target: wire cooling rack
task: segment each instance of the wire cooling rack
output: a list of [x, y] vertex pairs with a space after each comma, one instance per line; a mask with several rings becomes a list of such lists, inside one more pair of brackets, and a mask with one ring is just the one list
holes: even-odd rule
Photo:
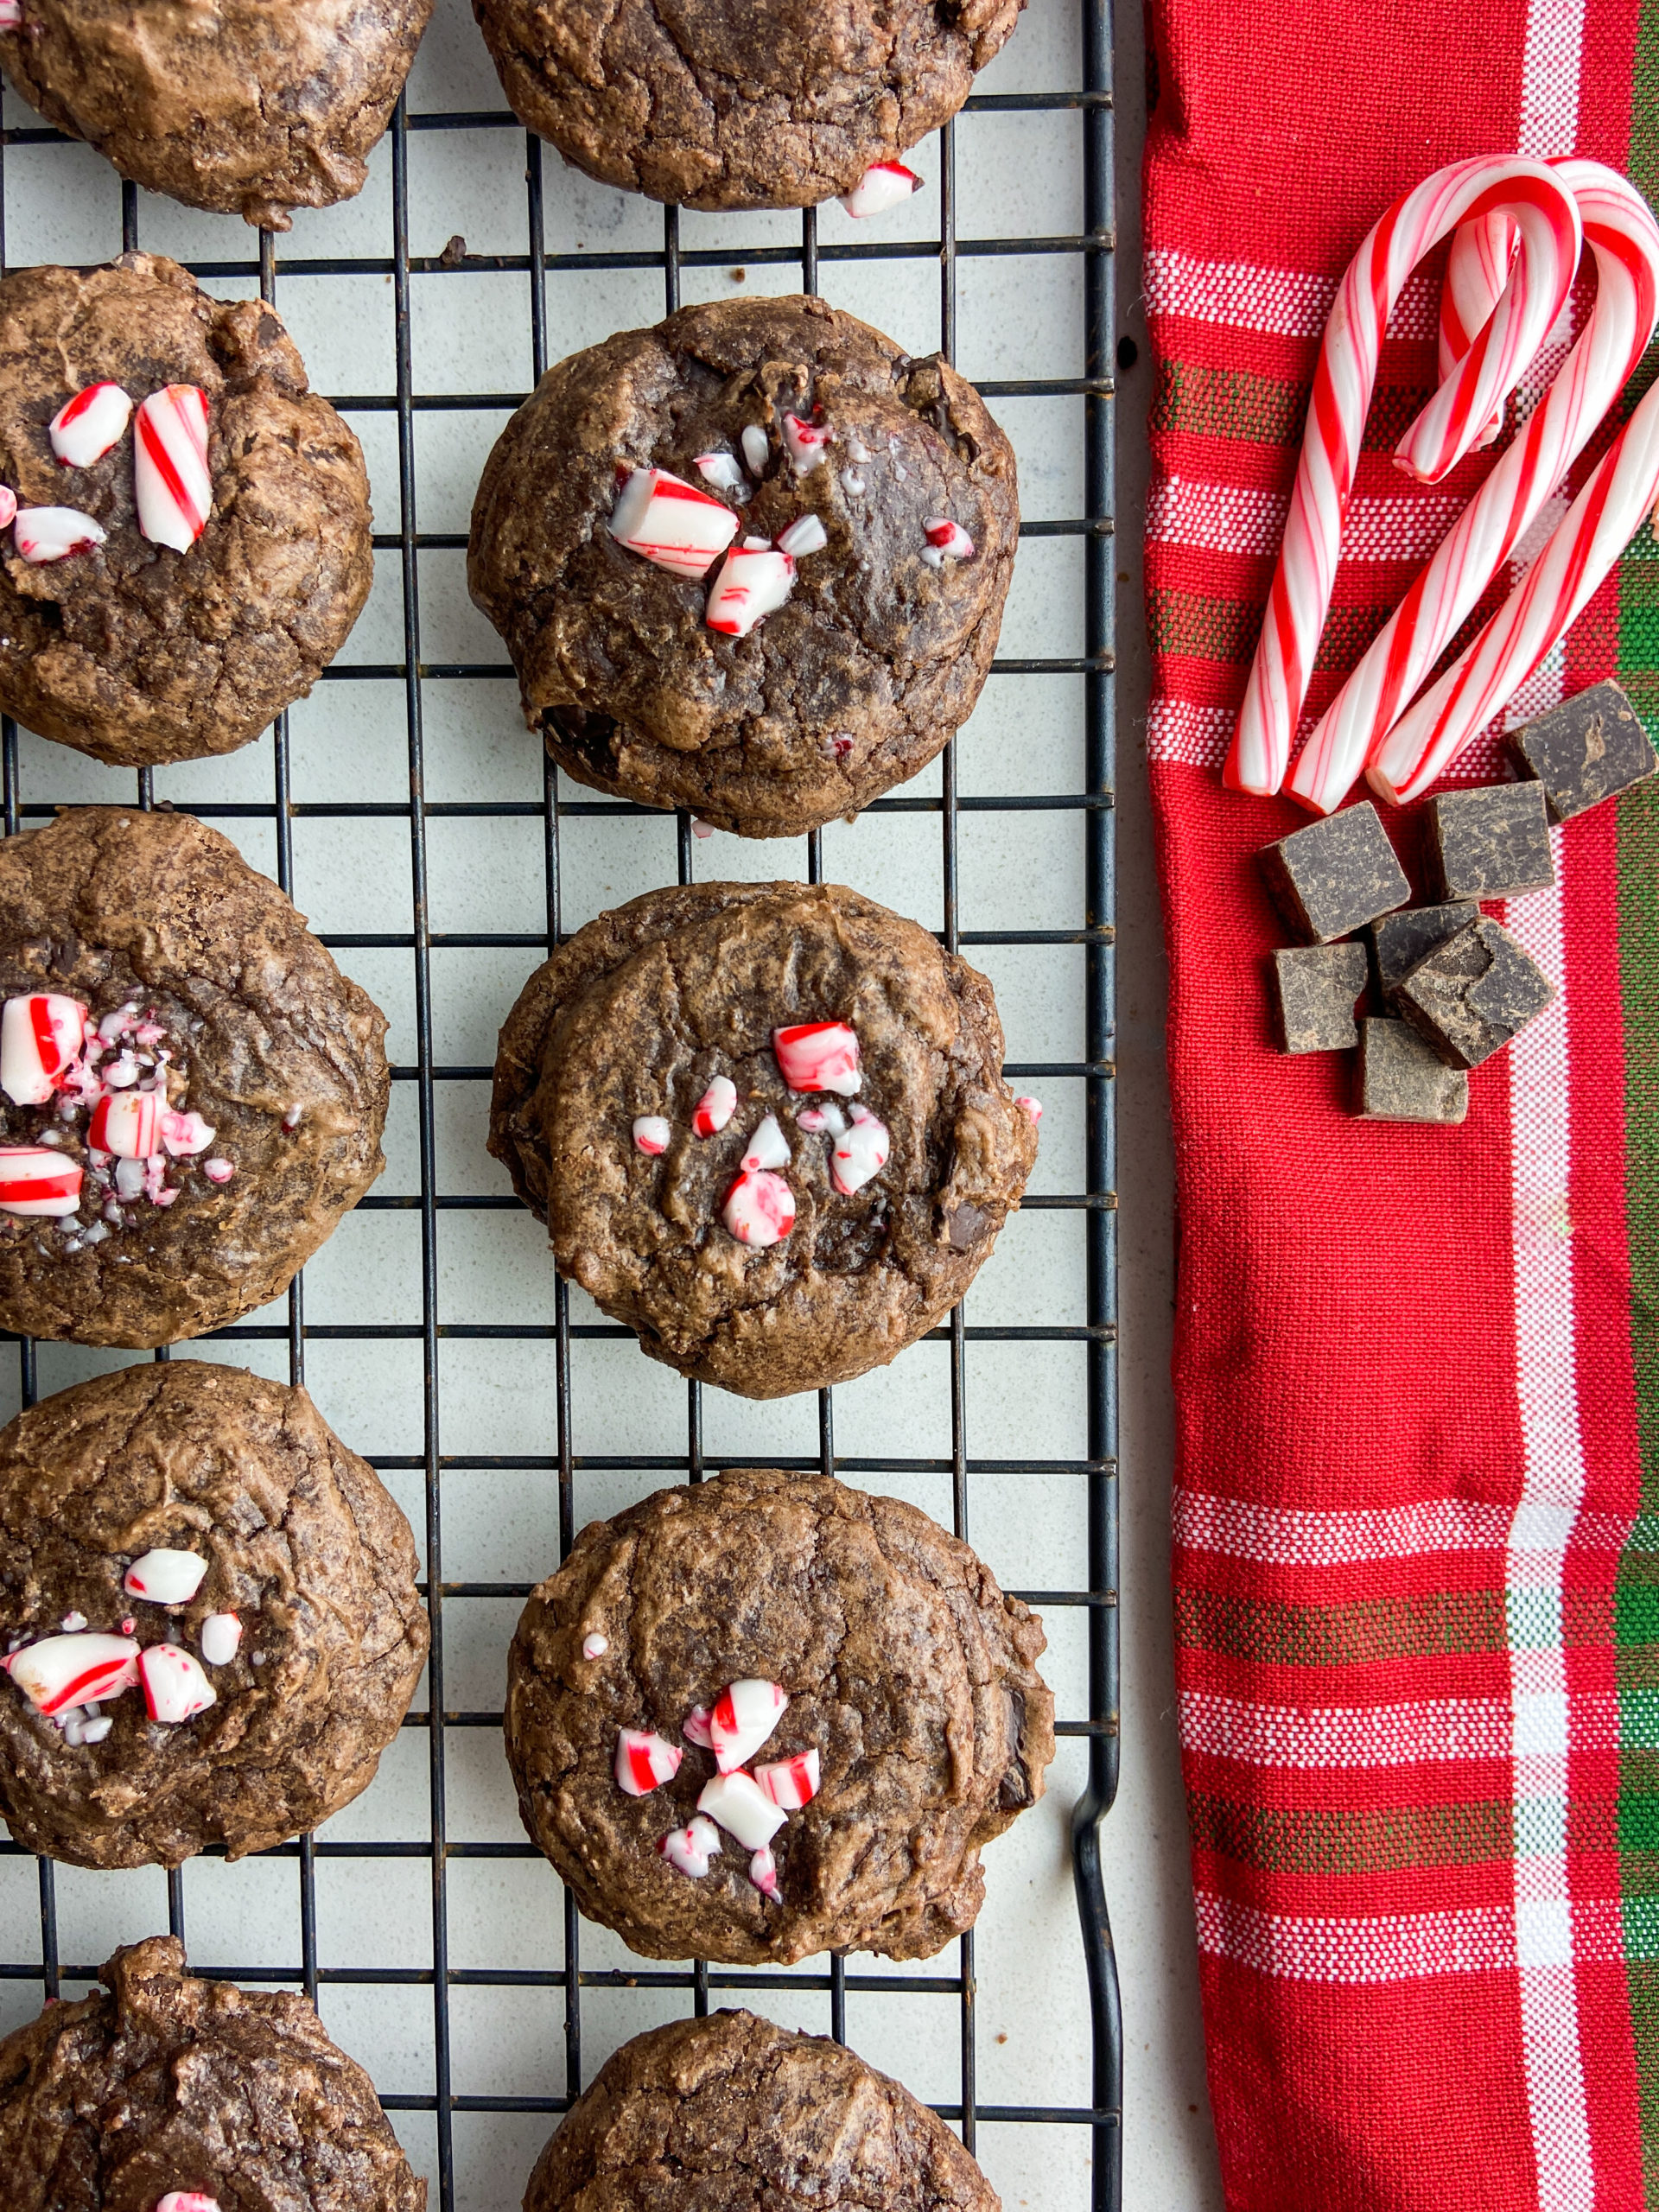
[[[845, 234], [836, 214], [703, 219], [584, 189], [506, 111], [447, 100], [442, 55], [398, 106], [364, 202], [257, 236], [147, 200], [12, 102], [0, 144], [0, 264], [107, 256], [143, 244], [174, 254], [223, 294], [257, 292], [284, 312], [324, 390], [332, 321], [391, 322], [385, 388], [329, 392], [365, 442], [383, 531], [370, 613], [314, 696], [234, 761], [137, 774], [137, 804], [180, 804], [220, 825], [315, 917], [320, 935], [392, 1012], [391, 1170], [312, 1265], [282, 1304], [188, 1351], [302, 1382], [404, 1501], [421, 1540], [433, 1642], [426, 1688], [372, 1789], [324, 1832], [231, 1869], [214, 1853], [165, 1878], [165, 1919], [216, 1978], [302, 1986], [373, 2076], [442, 2212], [506, 2212], [546, 2132], [617, 2043], [662, 2017], [734, 2001], [852, 2043], [930, 2098], [1015, 2203], [1120, 2203], [1121, 2024], [1096, 1832], [1117, 1783], [1113, 780], [1112, 43], [1109, 0], [1033, 0], [1052, 35], [1061, 13], [1077, 73], [1057, 90], [984, 91], [918, 156], [934, 185], [909, 222]], [[988, 776], [969, 772], [964, 732], [929, 772], [867, 810], [855, 847], [836, 829], [791, 845], [699, 845], [695, 823], [599, 799], [563, 781], [512, 722], [511, 672], [487, 632], [469, 632], [483, 658], [429, 658], [423, 635], [453, 639], [465, 531], [420, 527], [424, 499], [459, 522], [484, 448], [524, 391], [451, 388], [454, 364], [513, 358], [534, 377], [568, 351], [723, 283], [819, 289], [887, 327], [919, 287], [938, 286], [938, 343], [957, 356], [963, 276], [1011, 256], [1037, 305], [1003, 319], [1007, 365], [1058, 315], [1064, 374], [970, 375], [1020, 443], [1035, 402], [1080, 456], [1068, 512], [1022, 524], [1069, 556], [1040, 581], [1077, 605], [1078, 651], [1001, 657], [971, 730], [995, 724]], [[942, 1959], [900, 1967], [836, 1955], [782, 1972], [647, 1967], [580, 1916], [501, 1804], [499, 1669], [517, 1606], [589, 1514], [725, 1464], [807, 1465], [912, 1494], [997, 1557], [1028, 1518], [1058, 1586], [1020, 1589], [1046, 1618], [1062, 1712], [1054, 1798], [1075, 1797], [1069, 1841], [1081, 1945], [1056, 1954], [1054, 1866], [1011, 1858], [1027, 1819], [988, 1855], [988, 1915]], [[581, 918], [671, 874], [823, 874], [830, 868], [919, 917], [936, 869], [940, 938], [999, 975], [1015, 1079], [1046, 1085], [1059, 1182], [1039, 1176], [982, 1283], [1026, 1236], [999, 1312], [1050, 1311], [1049, 1320], [972, 1321], [961, 1308], [877, 1383], [819, 1394], [815, 1435], [797, 1408], [747, 1408], [643, 1365], [626, 1335], [554, 1280], [480, 1144], [492, 1033], [524, 976]], [[91, 1979], [109, 1946], [156, 1931], [164, 1910], [159, 1874], [88, 1877], [0, 1845], [3, 2024]], [[411, 251], [411, 166], [429, 140], [524, 152], [523, 251]], [[975, 130], [974, 172], [1065, 139], [1080, 226], [959, 236], [959, 148]], [[78, 799], [130, 800], [132, 782], [3, 725], [6, 834]], [[437, 927], [459, 879], [538, 883], [528, 928]], [[1053, 960], [1081, 1052], [1020, 1058], [1021, 997], [1054, 992]], [[18, 1341], [16, 1403], [116, 1359]], [[497, 1302], [514, 1318], [461, 1319], [483, 1235]], [[1066, 912], [1042, 928], [1005, 925], [1046, 911], [1042, 855], [1060, 844]], [[1038, 1403], [1056, 1414], [1071, 1449], [1038, 1458], [1016, 1447], [1046, 1433]], [[505, 1391], [532, 1401], [520, 1428], [479, 1417]], [[1021, 2026], [1027, 2058], [1011, 2075], [993, 2018]], [[464, 203], [490, 227], [504, 164]], [[446, 1529], [468, 1562], [495, 1573], [445, 1573]], [[836, 1447], [837, 1405], [853, 1402], [852, 1449]], [[607, 223], [639, 243], [593, 246]], [[966, 925], [989, 902], [999, 926]]]

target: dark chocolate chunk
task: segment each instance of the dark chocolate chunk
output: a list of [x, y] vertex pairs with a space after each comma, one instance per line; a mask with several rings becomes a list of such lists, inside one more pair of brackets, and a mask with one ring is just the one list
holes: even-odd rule
[[1509, 743], [1521, 767], [1541, 784], [1549, 820], [1560, 823], [1654, 774], [1659, 760], [1643, 725], [1623, 688], [1611, 679], [1588, 688], [1509, 735]]
[[1465, 1119], [1468, 1102], [1468, 1076], [1446, 1065], [1406, 1022], [1385, 1018], [1368, 1018], [1361, 1023], [1357, 1110], [1361, 1117], [1382, 1121], [1455, 1124]]
[[1554, 997], [1554, 988], [1516, 938], [1498, 923], [1484, 916], [1427, 955], [1400, 985], [1395, 1000], [1405, 1017], [1452, 1066], [1476, 1067], [1504, 1046]]
[[1495, 899], [1547, 887], [1555, 881], [1542, 789], [1537, 782], [1522, 782], [1446, 792], [1429, 801], [1426, 810], [1428, 866], [1440, 895], [1443, 899]]
[[1411, 889], [1372, 803], [1363, 801], [1295, 832], [1262, 850], [1257, 857], [1273, 898], [1293, 928], [1311, 942], [1327, 943], [1345, 936], [1408, 900]]
[[1375, 970], [1380, 991], [1389, 997], [1407, 975], [1429, 951], [1477, 918], [1479, 910], [1471, 901], [1457, 902], [1398, 911], [1380, 918], [1371, 925], [1370, 933]]
[[1273, 999], [1276, 1039], [1281, 1051], [1293, 1054], [1345, 1049], [1358, 1043], [1353, 1007], [1367, 980], [1368, 963], [1364, 947], [1355, 941], [1275, 950], [1273, 956]]

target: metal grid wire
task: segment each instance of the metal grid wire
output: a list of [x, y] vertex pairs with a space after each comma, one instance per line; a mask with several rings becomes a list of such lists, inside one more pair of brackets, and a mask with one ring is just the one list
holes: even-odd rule
[[[396, 414], [400, 527], [373, 540], [401, 569], [402, 662], [332, 667], [324, 681], [390, 680], [402, 685], [407, 732], [408, 800], [302, 803], [292, 798], [288, 715], [277, 719], [270, 802], [192, 805], [203, 818], [254, 817], [273, 825], [278, 882], [293, 888], [293, 823], [310, 817], [407, 818], [412, 883], [410, 928], [400, 933], [323, 934], [332, 948], [405, 952], [413, 962], [416, 1060], [391, 1071], [417, 1098], [419, 1194], [366, 1196], [361, 1207], [419, 1213], [421, 1320], [384, 1326], [307, 1325], [302, 1277], [288, 1293], [286, 1327], [248, 1324], [219, 1332], [219, 1342], [285, 1341], [289, 1380], [303, 1383], [308, 1342], [419, 1340], [423, 1446], [419, 1454], [371, 1456], [378, 1470], [417, 1476], [424, 1490], [425, 1597], [432, 1624], [428, 1705], [404, 1723], [429, 1737], [430, 1834], [424, 1841], [300, 1840], [267, 1856], [298, 1861], [299, 1964], [209, 1968], [217, 1979], [300, 1986], [315, 2000], [322, 1984], [406, 1985], [431, 1993], [434, 2093], [382, 2096], [387, 2110], [433, 2115], [437, 2174], [434, 2212], [454, 2212], [456, 2113], [562, 2113], [584, 2084], [582, 1994], [617, 1987], [682, 1992], [700, 2016], [711, 2000], [770, 1990], [823, 1993], [828, 2032], [844, 2041], [849, 1992], [954, 1997], [959, 2020], [959, 2094], [936, 2106], [972, 2149], [982, 2122], [1033, 2123], [1091, 2132], [1088, 2189], [1094, 2212], [1117, 2212], [1121, 2196], [1122, 2021], [1101, 1872], [1098, 1826], [1117, 1785], [1118, 1723], [1113, 922], [1113, 235], [1110, 0], [1081, 0], [1083, 83], [1077, 92], [975, 96], [968, 111], [1078, 111], [1084, 162], [1084, 230], [1075, 236], [958, 238], [953, 125], [941, 132], [938, 238], [818, 245], [816, 211], [804, 212], [799, 244], [747, 251], [749, 265], [798, 264], [804, 289], [817, 290], [821, 263], [906, 258], [938, 267], [943, 352], [955, 353], [959, 263], [976, 256], [1014, 253], [1079, 257], [1085, 321], [1083, 376], [978, 382], [984, 397], [1066, 397], [1079, 403], [1085, 441], [1082, 515], [1022, 524], [1021, 537], [1081, 537], [1087, 602], [1082, 657], [997, 660], [993, 674], [1077, 677], [1086, 728], [1081, 789], [977, 797], [958, 791], [954, 743], [944, 747], [939, 797], [894, 793], [868, 811], [914, 817], [917, 853], [937, 835], [946, 948], [1039, 944], [1080, 948], [1085, 992], [1084, 1059], [1009, 1065], [1011, 1078], [1078, 1082], [1086, 1098], [1084, 1190], [1027, 1198], [1026, 1206], [1083, 1213], [1088, 1316], [1083, 1327], [972, 1327], [958, 1307], [934, 1336], [949, 1343], [950, 1457], [875, 1459], [836, 1454], [833, 1393], [819, 1393], [817, 1459], [720, 1458], [720, 1464], [816, 1465], [826, 1473], [948, 1476], [956, 1532], [967, 1536], [969, 1476], [1070, 1475], [1087, 1519], [1087, 1586], [1020, 1592], [1042, 1611], [1087, 1609], [1087, 1712], [1058, 1728], [1088, 1743], [1088, 1785], [1071, 1820], [1075, 1887], [1090, 1983], [1093, 2089], [1090, 2106], [989, 2104], [978, 2097], [974, 1935], [959, 1938], [950, 1970], [925, 1974], [867, 1970], [835, 1954], [818, 1972], [582, 1967], [582, 1922], [564, 1892], [563, 1967], [450, 1967], [446, 1886], [448, 1867], [462, 1859], [535, 1859], [531, 1844], [458, 1840], [446, 1834], [445, 1759], [448, 1731], [499, 1728], [500, 1713], [446, 1707], [444, 1615], [448, 1600], [524, 1599], [529, 1583], [444, 1580], [441, 1501], [446, 1469], [532, 1471], [556, 1478], [561, 1556], [574, 1537], [576, 1475], [612, 1470], [701, 1480], [705, 1473], [702, 1386], [686, 1384], [684, 1448], [658, 1455], [578, 1453], [572, 1446], [571, 1343], [628, 1334], [606, 1324], [572, 1323], [561, 1283], [552, 1325], [460, 1325], [438, 1320], [438, 1215], [450, 1210], [516, 1209], [516, 1198], [439, 1190], [436, 1086], [488, 1079], [488, 1067], [440, 1065], [434, 1049], [432, 950], [523, 945], [527, 966], [562, 939], [561, 849], [588, 817], [639, 814], [630, 804], [571, 795], [547, 762], [542, 803], [426, 800], [423, 685], [512, 673], [503, 666], [423, 662], [418, 568], [423, 552], [463, 549], [464, 536], [420, 531], [416, 523], [416, 417], [428, 409], [511, 410], [524, 394], [417, 391], [411, 353], [410, 276], [480, 267], [523, 274], [535, 377], [549, 365], [547, 277], [555, 271], [661, 269], [667, 311], [680, 305], [682, 270], [730, 263], [730, 247], [683, 251], [678, 209], [664, 209], [660, 252], [544, 251], [542, 144], [525, 134], [529, 251], [523, 256], [410, 255], [409, 137], [418, 131], [521, 130], [508, 111], [393, 114], [391, 257], [286, 258], [261, 231], [257, 261], [191, 261], [200, 279], [257, 279], [261, 297], [279, 306], [283, 275], [391, 279], [396, 334], [395, 395], [331, 395], [342, 412]], [[963, 814], [1032, 810], [1082, 813], [1086, 912], [1064, 930], [974, 931], [958, 926], [957, 851]], [[974, 1340], [1082, 1344], [1087, 1456], [1062, 1461], [971, 1455], [966, 1411], [966, 1346]], [[538, 817], [545, 867], [545, 934], [434, 932], [429, 923], [428, 823], [444, 817]], [[550, 1344], [556, 1374], [556, 1448], [543, 1455], [444, 1452], [439, 1339], [471, 1337]], [[532, 2097], [458, 2095], [451, 2083], [451, 1991], [469, 1986], [562, 1989], [567, 2094]], [[331, 1858], [429, 1861], [432, 1967], [326, 1967], [318, 1963], [317, 1862]], [[0, 1961], [0, 1981], [39, 1981], [47, 1998], [96, 1978], [97, 1965], [60, 1956], [54, 1865], [39, 1859], [39, 1957]], [[54, 811], [23, 798], [17, 729], [3, 722], [5, 834]], [[138, 193], [121, 186], [122, 249], [138, 246]], [[37, 1397], [36, 1345], [17, 1343], [22, 1402]], [[167, 1878], [170, 1929], [186, 1935], [183, 1873]], [[693, 826], [682, 812], [677, 835], [680, 881], [692, 880]], [[0, 132], [3, 147], [58, 141], [59, 133], [38, 125]], [[823, 880], [822, 835], [808, 839], [809, 880]], [[156, 804], [150, 771], [138, 771], [137, 804]], [[0, 270], [5, 266], [3, 168], [0, 168]]]

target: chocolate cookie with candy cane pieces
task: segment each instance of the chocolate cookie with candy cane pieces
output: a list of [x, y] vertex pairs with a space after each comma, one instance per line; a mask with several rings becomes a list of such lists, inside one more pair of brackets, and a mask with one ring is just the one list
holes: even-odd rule
[[913, 359], [886, 336], [818, 299], [731, 300], [684, 308], [652, 329], [624, 333], [552, 368], [507, 425], [487, 461], [474, 508], [467, 569], [472, 596], [505, 638], [518, 672], [526, 718], [564, 771], [581, 782], [655, 806], [690, 808], [707, 823], [749, 836], [792, 836], [859, 809], [925, 766], [971, 711], [991, 667], [1020, 527], [1014, 452], [975, 391], [938, 357]]
[[0, 2166], [10, 2212], [426, 2212], [426, 2183], [414, 2176], [366, 2074], [328, 2038], [310, 2001], [294, 1991], [248, 1989], [188, 1975], [181, 1942], [168, 1936], [120, 1948], [99, 1973], [104, 1989], [79, 2000], [49, 2001], [38, 2018], [0, 2041]]
[[302, 361], [273, 309], [257, 301], [218, 302], [174, 262], [135, 252], [98, 270], [36, 267], [0, 279], [0, 708], [37, 733], [110, 763], [143, 766], [226, 753], [248, 743], [312, 685], [344, 643], [368, 594], [372, 570], [367, 477], [357, 438], [327, 402], [309, 390]]
[[760, 1399], [845, 1381], [887, 1362], [937, 1323], [965, 1292], [1020, 1198], [1036, 1153], [1036, 1101], [1015, 1099], [1001, 1075], [1003, 1038], [988, 982], [922, 929], [852, 891], [830, 885], [712, 883], [652, 892], [582, 929], [527, 983], [500, 1034], [488, 1142], [525, 1202], [547, 1225], [558, 1269], [637, 1333], [645, 1351], [689, 1376]]
[[505, 1738], [526, 1829], [582, 1905], [642, 1956], [785, 1964], [828, 1949], [867, 1948], [898, 1958], [928, 1957], [974, 1923], [984, 1895], [979, 1851], [1040, 1796], [1054, 1751], [1053, 1700], [1034, 1666], [1046, 1644], [1040, 1623], [965, 1545], [912, 1505], [816, 1475], [733, 1470], [700, 1485], [671, 1488], [582, 1531], [563, 1566], [527, 1601], [510, 1652]]
[[550, 2139], [530, 2178], [524, 2212], [575, 2212], [575, 2208], [603, 2205], [607, 2212], [654, 2212], [668, 2202], [706, 2212], [747, 2212], [748, 2208], [857, 2207], [860, 2212], [1000, 2212], [1000, 2201], [965, 2147], [935, 2113], [840, 2044], [786, 2031], [743, 2011], [722, 2011], [704, 2018], [675, 2021], [635, 2037], [613, 2053]]
[[888, 203], [866, 172], [887, 164], [958, 112], [981, 70], [1012, 35], [1026, 0], [473, 0], [508, 101], [528, 127], [550, 141], [579, 169], [605, 183], [700, 209], [803, 207], [842, 194], [861, 216]]
[[0, 845], [0, 1327], [88, 1344], [154, 1347], [220, 1327], [276, 1297], [383, 1169], [380, 1141], [390, 1093], [382, 1014], [337, 966], [278, 887], [251, 869], [226, 838], [186, 815], [84, 807]]
[[327, 207], [359, 193], [367, 177], [366, 156], [382, 136], [432, 10], [433, 0], [287, 0], [277, 9], [261, 0], [197, 0], [135, 10], [120, 0], [10, 0], [0, 11], [0, 65], [22, 95], [59, 129], [92, 145], [132, 181], [200, 209], [240, 214], [250, 223], [287, 231], [294, 207]]
[[0, 1814], [24, 1847], [92, 1869], [173, 1865], [213, 1844], [233, 1859], [308, 1833], [365, 1789], [402, 1721], [427, 1653], [428, 1622], [416, 1590], [416, 1554], [407, 1521], [370, 1466], [334, 1436], [304, 1392], [220, 1364], [187, 1360], [134, 1365], [74, 1386], [20, 1414], [0, 1435]]

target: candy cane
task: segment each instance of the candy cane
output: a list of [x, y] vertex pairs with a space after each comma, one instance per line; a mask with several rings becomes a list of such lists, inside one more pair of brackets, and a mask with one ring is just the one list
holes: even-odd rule
[[1465, 161], [1439, 171], [1389, 209], [1370, 234], [1344, 278], [1322, 343], [1284, 541], [1226, 774], [1230, 786], [1263, 794], [1280, 789], [1331, 599], [1341, 537], [1387, 321], [1410, 272], [1428, 247], [1466, 224], [1502, 211], [1511, 216], [1520, 238], [1516, 268], [1492, 316], [1408, 435], [1419, 467], [1432, 456], [1444, 468], [1469, 449], [1534, 356], [1567, 296], [1581, 243], [1581, 222], [1572, 193], [1544, 162], [1518, 157]]
[[1560, 181], [1573, 194], [1599, 272], [1594, 309], [1545, 398], [1509, 447], [1351, 674], [1308, 739], [1286, 787], [1292, 795], [1320, 813], [1337, 807], [1362, 769], [1376, 759], [1390, 728], [1605, 416], [1659, 324], [1659, 230], [1643, 199], [1623, 177], [1597, 163], [1570, 159], [1551, 164]]
[[1650, 390], [1510, 598], [1458, 660], [1395, 727], [1367, 774], [1375, 790], [1400, 804], [1421, 795], [1455, 758], [1465, 744], [1501, 710], [1578, 616], [1637, 532], [1659, 495], [1659, 385]]
[[[1465, 225], [1454, 235], [1444, 282], [1440, 327], [1438, 372], [1442, 381], [1452, 372], [1491, 314], [1508, 282], [1518, 235], [1510, 216], [1501, 211]], [[1502, 428], [1503, 410], [1496, 411], [1476, 442], [1477, 448], [1491, 445]]]

